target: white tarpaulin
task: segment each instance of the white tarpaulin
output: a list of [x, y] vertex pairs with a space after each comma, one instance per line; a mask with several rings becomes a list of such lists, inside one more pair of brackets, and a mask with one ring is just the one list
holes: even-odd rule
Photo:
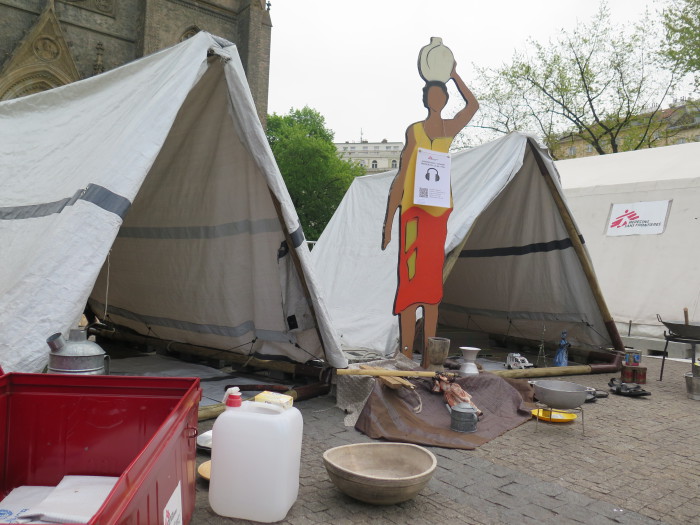
[[[662, 337], [665, 327], [657, 319], [658, 313], [664, 321], [683, 322], [683, 308], [688, 307], [691, 322], [700, 322], [700, 253], [698, 247], [700, 236], [700, 142], [556, 162], [568, 203], [584, 236], [608, 305], [621, 333], [645, 337]], [[633, 235], [609, 235], [611, 220], [617, 205], [623, 210], [633, 211], [641, 219], [648, 219], [649, 223], [638, 223]], [[655, 235], [645, 235], [645, 230], [655, 229]], [[645, 208], [638, 207], [639, 202], [645, 204]], [[647, 208], [652, 202], [654, 209]]]
[[[552, 192], [562, 196], [552, 160], [527, 136], [515, 133], [496, 141], [451, 156], [451, 170], [454, 210], [449, 218], [445, 250], [446, 255], [444, 296], [440, 309], [440, 324], [539, 341], [545, 327], [548, 340], [558, 339], [560, 330], [568, 330], [570, 343], [585, 347], [597, 348], [613, 346], [599, 306], [585, 273]], [[389, 189], [396, 171], [359, 177], [355, 180], [311, 253], [331, 316], [346, 349], [368, 349], [388, 354], [396, 350], [398, 339], [398, 319], [391, 314], [396, 289], [398, 242], [392, 241], [385, 252], [381, 250], [382, 229]], [[395, 217], [393, 239], [398, 239], [398, 218]]]
[[46, 338], [56, 332], [65, 332], [78, 321], [88, 298], [97, 316], [148, 336], [273, 358], [286, 358], [299, 362], [320, 358], [339, 368], [346, 364], [310, 268], [310, 257], [299, 222], [260, 125], [235, 46], [204, 32], [181, 44], [90, 79], [0, 105], [0, 365], [7, 371], [39, 371], [49, 359]]

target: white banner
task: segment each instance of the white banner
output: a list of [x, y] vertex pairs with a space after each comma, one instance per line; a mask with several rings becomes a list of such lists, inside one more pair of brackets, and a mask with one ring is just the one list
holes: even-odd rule
[[638, 202], [634, 203], [612, 204], [610, 213], [606, 230], [606, 236], [640, 235], [649, 234], [660, 234], [664, 232], [671, 202], [669, 199], [664, 201]]
[[419, 148], [417, 154], [414, 189], [414, 204], [425, 205], [447, 208], [451, 208], [451, 158], [450, 154]]

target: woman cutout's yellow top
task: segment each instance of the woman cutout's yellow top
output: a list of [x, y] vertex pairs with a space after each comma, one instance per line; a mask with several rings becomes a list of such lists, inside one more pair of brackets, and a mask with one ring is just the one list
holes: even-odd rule
[[[422, 148], [444, 153], [448, 152], [453, 140], [453, 137], [437, 137], [432, 140], [427, 136], [422, 121], [413, 124], [410, 131], [414, 136], [416, 147], [411, 151], [405, 178], [401, 205], [402, 213], [414, 205], [421, 208], [430, 214], [437, 217], [445, 213], [449, 209], [443, 207], [424, 205], [419, 205], [414, 203], [414, 192], [415, 176], [418, 148]], [[452, 196], [450, 199], [450, 207], [453, 207]]]

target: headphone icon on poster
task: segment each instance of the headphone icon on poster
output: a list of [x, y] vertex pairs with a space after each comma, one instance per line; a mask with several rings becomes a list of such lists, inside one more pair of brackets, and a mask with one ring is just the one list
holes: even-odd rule
[[425, 175], [426, 180], [430, 181], [431, 179], [431, 174], [434, 178], [435, 182], [437, 182], [441, 179], [436, 168], [428, 168], [428, 169]]

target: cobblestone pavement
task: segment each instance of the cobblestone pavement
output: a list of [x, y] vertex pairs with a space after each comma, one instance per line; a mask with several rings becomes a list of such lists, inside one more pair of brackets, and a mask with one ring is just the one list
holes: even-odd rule
[[[322, 462], [322, 453], [329, 448], [343, 444], [373, 441], [353, 428], [343, 426], [343, 413], [330, 395], [296, 403], [304, 416], [304, 430], [299, 498], [281, 523], [299, 525], [318, 523], [349, 524], [565, 524], [660, 523], [672, 525], [700, 523], [700, 451], [700, 401], [687, 399], [684, 374], [691, 369], [688, 363], [666, 361], [663, 381], [659, 383], [660, 360], [644, 356], [642, 364], [648, 368], [646, 389], [652, 396], [634, 398], [612, 395], [584, 405], [585, 436], [582, 431], [580, 418], [570, 424], [536, 423], [534, 419], [471, 451], [428, 447], [438, 458], [438, 467], [432, 480], [415, 499], [397, 505], [373, 506], [356, 501], [339, 492], [330, 481]], [[207, 482], [199, 478], [197, 482], [197, 498], [192, 524], [241, 524], [254, 522], [219, 517], [209, 508]], [[607, 391], [612, 373], [557, 378]], [[212, 420], [200, 422], [200, 433], [209, 430], [213, 424]], [[209, 459], [207, 455], [199, 453], [198, 464]]]

